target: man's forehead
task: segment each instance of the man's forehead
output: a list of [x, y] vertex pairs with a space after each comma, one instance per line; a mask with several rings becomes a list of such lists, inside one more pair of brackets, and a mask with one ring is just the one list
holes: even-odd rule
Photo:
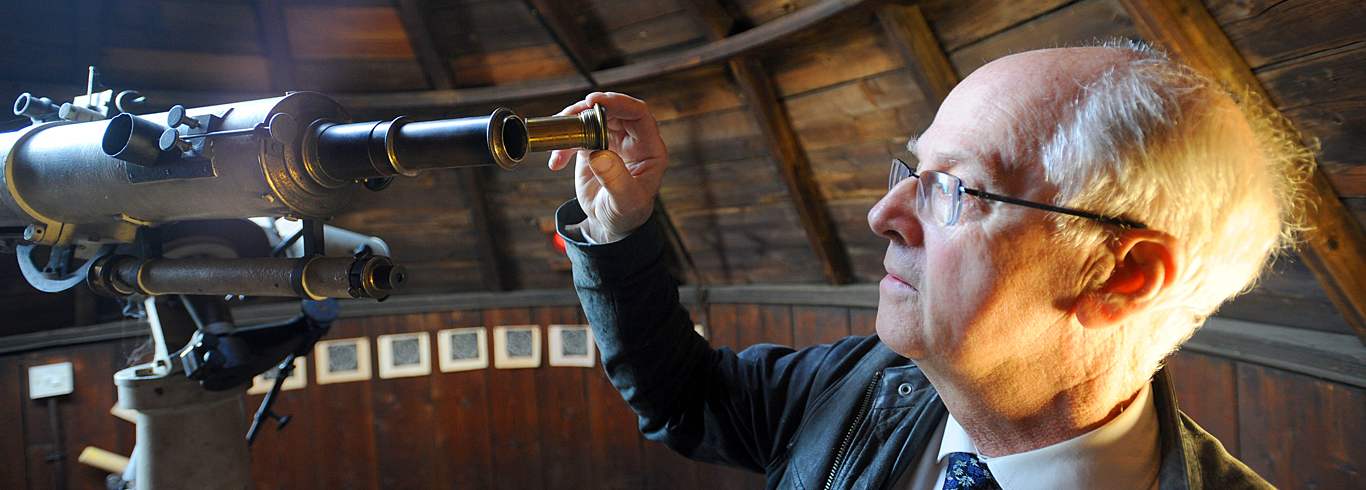
[[1027, 52], [999, 59], [980, 68], [961, 82], [945, 100], [929, 129], [908, 144], [908, 149], [930, 169], [948, 170], [952, 167], [966, 167], [980, 173], [981, 177], [994, 180], [1003, 175], [1020, 173], [1018, 166], [1037, 162], [1036, 150], [1052, 135], [1070, 104], [1078, 98], [1083, 86], [1123, 58], [1117, 50], [1106, 48], [1066, 48]]
[[907, 145], [908, 151], [921, 163], [917, 168], [921, 170], [937, 170], [951, 173], [956, 172], [971, 172], [984, 177], [993, 178], [1001, 172], [1001, 159], [974, 148], [956, 145], [948, 140], [939, 140], [937, 145], [934, 139], [924, 140], [920, 137], [924, 134], [912, 135]]

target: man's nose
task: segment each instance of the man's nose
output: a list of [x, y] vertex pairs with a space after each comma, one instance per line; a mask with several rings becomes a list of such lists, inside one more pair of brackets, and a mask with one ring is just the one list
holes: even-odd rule
[[871, 228], [874, 232], [889, 239], [904, 245], [913, 246], [920, 245], [923, 239], [923, 227], [915, 208], [915, 187], [914, 182], [907, 182], [896, 186], [877, 203], [870, 211], [868, 215], [868, 221]]

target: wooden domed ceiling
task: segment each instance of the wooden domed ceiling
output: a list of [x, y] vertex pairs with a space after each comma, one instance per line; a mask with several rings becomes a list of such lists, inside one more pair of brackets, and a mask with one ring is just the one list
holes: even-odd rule
[[[1366, 158], [1361, 136], [1366, 125], [1366, 9], [1350, 0], [967, 0], [931, 0], [915, 3], [845, 0], [61, 0], [38, 2], [11, 0], [4, 4], [0, 85], [12, 96], [25, 91], [62, 100], [84, 92], [85, 66], [99, 66], [106, 86], [140, 90], [148, 96], [148, 110], [268, 97], [289, 90], [316, 90], [335, 96], [358, 120], [410, 116], [429, 118], [484, 115], [500, 104], [525, 115], [549, 115], [593, 88], [628, 92], [650, 102], [674, 160], [660, 195], [683, 246], [707, 284], [869, 282], [881, 278], [885, 241], [868, 231], [864, 214], [885, 191], [887, 161], [903, 155], [906, 138], [929, 125], [941, 91], [986, 62], [1011, 52], [1111, 38], [1143, 39], [1168, 22], [1152, 16], [1152, 6], [1188, 4], [1206, 9], [1274, 101], [1320, 149], [1320, 163], [1351, 217], [1341, 224], [1357, 233], [1366, 214]], [[545, 229], [555, 207], [574, 195], [570, 176], [547, 171], [539, 154], [512, 172], [497, 170], [430, 172], [363, 196], [332, 224], [385, 238], [397, 259], [413, 270], [411, 293], [570, 287], [570, 278]], [[1342, 284], [1329, 268], [1362, 266], [1327, 253], [1328, 295], [1301, 261], [1290, 260], [1225, 313], [1346, 333], [1366, 309], [1362, 284]], [[1358, 303], [1339, 316], [1329, 296]], [[935, 46], [939, 68], [919, 51]], [[4, 289], [19, 294], [23, 282]]]

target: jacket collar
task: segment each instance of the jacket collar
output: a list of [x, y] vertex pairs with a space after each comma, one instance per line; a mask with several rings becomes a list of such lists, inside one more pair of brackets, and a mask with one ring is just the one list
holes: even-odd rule
[[1194, 448], [1190, 443], [1189, 436], [1185, 438], [1171, 379], [1164, 366], [1152, 379], [1152, 391], [1159, 424], [1159, 443], [1161, 447], [1161, 462], [1158, 477], [1158, 489], [1163, 490], [1202, 490], [1201, 474]]

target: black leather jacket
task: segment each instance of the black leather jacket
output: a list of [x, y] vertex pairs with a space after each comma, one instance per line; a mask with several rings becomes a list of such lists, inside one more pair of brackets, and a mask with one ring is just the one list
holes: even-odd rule
[[[774, 345], [757, 345], [737, 354], [728, 348], [713, 349], [694, 331], [687, 311], [679, 304], [677, 286], [666, 271], [664, 237], [653, 220], [627, 238], [608, 244], [588, 245], [563, 228], [586, 218], [575, 199], [557, 211], [558, 228], [566, 240], [574, 268], [574, 283], [594, 334], [609, 378], [638, 416], [642, 433], [688, 458], [766, 473], [768, 488], [803, 489], [890, 488], [915, 460], [948, 412], [934, 388], [912, 362], [888, 349], [876, 336], [847, 338], [835, 343], [798, 350]], [[1160, 489], [1271, 488], [1268, 484], [1225, 451], [1220, 443], [1177, 410], [1170, 382], [1164, 371], [1154, 378], [1153, 393], [1159, 420], [1162, 459], [1159, 481]]]

